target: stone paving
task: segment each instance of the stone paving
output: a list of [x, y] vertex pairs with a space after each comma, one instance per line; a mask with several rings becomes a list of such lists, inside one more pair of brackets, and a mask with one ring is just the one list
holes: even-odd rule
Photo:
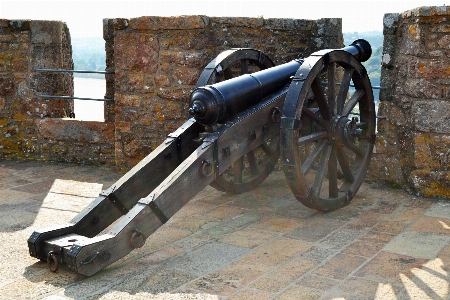
[[349, 206], [331, 213], [321, 213], [306, 208], [294, 198], [286, 184], [283, 173], [277, 170], [255, 191], [240, 195], [229, 195], [207, 187], [146, 241], [145, 245], [92, 277], [75, 274], [62, 266], [56, 273], [49, 272], [47, 264], [29, 256], [26, 240], [35, 229], [63, 224], [72, 218], [101, 192], [121, 177], [113, 168], [39, 162], [20, 162], [0, 161], [0, 299], [230, 299], [450, 299], [450, 205], [448, 201], [415, 197], [403, 191], [375, 187], [365, 183]]

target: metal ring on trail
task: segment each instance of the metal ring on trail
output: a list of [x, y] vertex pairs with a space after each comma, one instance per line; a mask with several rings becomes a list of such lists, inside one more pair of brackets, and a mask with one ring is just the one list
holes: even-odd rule
[[59, 266], [58, 263], [58, 255], [56, 252], [52, 251], [50, 251], [47, 256], [47, 263], [49, 267], [49, 268], [52, 272], [56, 272], [57, 271]]

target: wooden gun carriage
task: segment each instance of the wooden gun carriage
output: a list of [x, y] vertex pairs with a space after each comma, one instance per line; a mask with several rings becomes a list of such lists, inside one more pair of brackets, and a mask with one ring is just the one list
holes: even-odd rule
[[[103, 191], [94, 201], [67, 224], [32, 233], [28, 241], [30, 256], [47, 261], [52, 271], [57, 271], [59, 264], [66, 264], [71, 270], [87, 276], [92, 275], [143, 245], [147, 237], [160, 227], [192, 198], [209, 184], [223, 192], [242, 193], [252, 190], [270, 174], [281, 155], [281, 163], [288, 182], [296, 198], [308, 207], [322, 211], [332, 211], [347, 205], [360, 187], [368, 169], [375, 139], [375, 108], [371, 85], [366, 70], [360, 63], [371, 56], [371, 47], [365, 40], [357, 40], [349, 46], [336, 50], [321, 50], [304, 59], [299, 59], [277, 66], [262, 52], [252, 49], [235, 49], [223, 52], [206, 66], [190, 98], [190, 119], [174, 132], [157, 148], [109, 188]], [[112, 227], [106, 234], [99, 234], [108, 227]]]

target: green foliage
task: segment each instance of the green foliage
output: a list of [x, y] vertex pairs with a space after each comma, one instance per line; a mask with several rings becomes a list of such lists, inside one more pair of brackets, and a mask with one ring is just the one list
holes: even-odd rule
[[[101, 37], [96, 38], [88, 37], [86, 38], [72, 38], [72, 49], [73, 53], [72, 56], [74, 64], [74, 70], [105, 71], [106, 64], [105, 42]], [[104, 74], [77, 73], [73, 73], [75, 77], [92, 78], [99, 78], [104, 79]]]

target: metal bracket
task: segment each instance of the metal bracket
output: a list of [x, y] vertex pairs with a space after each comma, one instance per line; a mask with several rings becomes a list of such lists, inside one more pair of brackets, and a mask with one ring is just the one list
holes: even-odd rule
[[156, 204], [153, 200], [154, 200], [155, 196], [155, 194], [152, 194], [148, 196], [148, 197], [140, 199], [138, 202], [139, 203], [144, 204], [149, 206], [150, 208], [160, 220], [164, 225], [169, 219], [162, 211]]
[[112, 186], [106, 190], [103, 190], [100, 194], [100, 196], [102, 196], [106, 197], [120, 210], [123, 215], [127, 214], [129, 211], [117, 197], [113, 192], [115, 191], [116, 186]]

